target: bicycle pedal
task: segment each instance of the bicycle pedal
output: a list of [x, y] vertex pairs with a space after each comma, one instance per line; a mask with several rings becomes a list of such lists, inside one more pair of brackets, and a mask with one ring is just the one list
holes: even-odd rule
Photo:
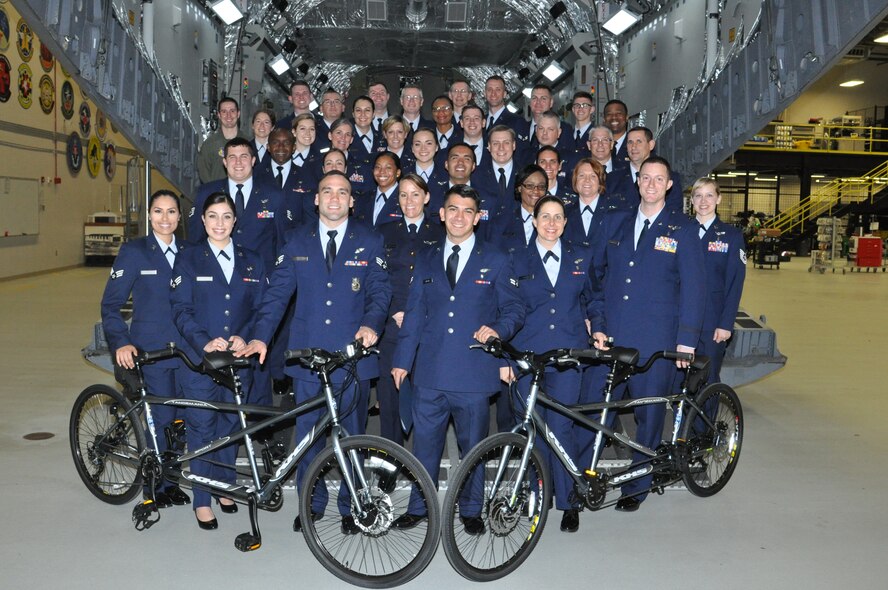
[[234, 543], [236, 548], [237, 549], [242, 552], [248, 552], [258, 550], [261, 546], [261, 538], [258, 537], [249, 532], [247, 533], [243, 533], [237, 536]]
[[134, 506], [132, 513], [132, 520], [137, 531], [142, 531], [148, 529], [160, 520], [160, 513], [155, 502], [148, 499]]

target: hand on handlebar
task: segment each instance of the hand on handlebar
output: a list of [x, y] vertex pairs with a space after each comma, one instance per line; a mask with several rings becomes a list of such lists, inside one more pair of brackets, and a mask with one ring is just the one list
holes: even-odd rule
[[124, 345], [116, 350], [115, 355], [116, 361], [118, 365], [126, 369], [133, 369], [135, 365], [134, 357], [139, 353], [134, 345]]
[[360, 341], [364, 347], [369, 347], [374, 345], [378, 341], [378, 336], [375, 330], [365, 326], [361, 326], [354, 336], [355, 340]]
[[608, 337], [602, 332], [594, 332], [592, 335], [594, 348], [601, 350], [606, 350], [609, 348], [608, 343]]
[[[677, 352], [694, 354], [696, 348], [681, 345], [677, 345], [676, 350]], [[686, 369], [691, 365], [690, 361], [684, 360], [676, 360], [675, 362], [677, 367], [680, 369]]]
[[493, 329], [485, 325], [483, 325], [473, 334], [473, 338], [480, 343], [485, 344], [491, 338], [495, 338], [499, 339], [498, 333]]
[[252, 340], [244, 347], [234, 353], [234, 357], [244, 357], [253, 355], [258, 353], [260, 365], [264, 362], [267, 351], [267, 345], [262, 341], [254, 339]]

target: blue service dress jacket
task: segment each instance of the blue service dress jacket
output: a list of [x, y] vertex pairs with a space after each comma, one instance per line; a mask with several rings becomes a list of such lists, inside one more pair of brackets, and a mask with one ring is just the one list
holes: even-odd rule
[[499, 390], [499, 374], [500, 360], [480, 350], [468, 348], [474, 342], [473, 333], [485, 324], [496, 331], [503, 340], [511, 339], [524, 322], [525, 308], [520, 296], [509, 255], [477, 237], [474, 249], [454, 288], [450, 286], [446, 276], [442, 241], [418, 254], [403, 321], [393, 362], [394, 367], [405, 369], [412, 373], [414, 385], [445, 391], [489, 394]]
[[[332, 270], [328, 272], [317, 224], [305, 224], [289, 233], [284, 247], [270, 278], [270, 284], [257, 322], [256, 338], [266, 343], [270, 342], [292, 296], [296, 294], [295, 308], [287, 341], [289, 349], [317, 347], [335, 351], [352, 341], [361, 326], [369, 327], [381, 336], [385, 325], [391, 294], [381, 237], [366, 226], [350, 220], [345, 228], [345, 235], [337, 253]], [[378, 364], [375, 355], [358, 362], [358, 379], [364, 380], [378, 377]], [[316, 381], [317, 377], [301, 365], [291, 364], [286, 367], [285, 374], [304, 381]]]
[[[102, 324], [111, 353], [124, 346], [131, 345], [142, 351], [161, 349], [171, 342], [181, 345], [183, 341], [175, 325], [170, 300], [170, 283], [173, 271], [155, 236], [152, 234], [123, 244], [114, 263], [102, 299], [101, 306]], [[120, 310], [131, 295], [133, 300], [133, 314], [131, 324], [127, 327]], [[188, 242], [176, 239], [177, 257], [182, 256], [192, 245]], [[179, 361], [174, 358], [153, 363], [153, 366], [169, 368], [179, 366]]]
[[199, 362], [204, 354], [204, 346], [213, 339], [219, 337], [227, 339], [233, 336], [240, 336], [246, 343], [254, 338], [254, 322], [267, 285], [265, 266], [262, 257], [254, 251], [234, 243], [234, 269], [230, 283], [226, 279], [209, 243], [205, 241], [179, 254], [173, 269], [170, 296], [176, 325], [186, 344], [186, 351], [192, 362]]

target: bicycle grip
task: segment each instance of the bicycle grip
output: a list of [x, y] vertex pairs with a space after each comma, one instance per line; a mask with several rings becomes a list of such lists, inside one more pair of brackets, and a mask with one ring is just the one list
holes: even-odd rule
[[663, 358], [670, 360], [678, 360], [690, 362], [693, 362], [695, 357], [694, 353], [683, 352], [673, 351], [663, 351]]
[[138, 357], [138, 362], [143, 363], [149, 363], [169, 358], [175, 355], [176, 351], [176, 344], [171, 342], [166, 346], [168, 347], [162, 349], [142, 352]]
[[311, 357], [314, 354], [312, 348], [307, 348], [303, 349], [289, 349], [284, 352], [284, 356], [285, 360], [289, 360], [307, 358]]
[[572, 357], [577, 359], [581, 359], [598, 360], [602, 358], [602, 351], [598, 349], [569, 349], [568, 354]]

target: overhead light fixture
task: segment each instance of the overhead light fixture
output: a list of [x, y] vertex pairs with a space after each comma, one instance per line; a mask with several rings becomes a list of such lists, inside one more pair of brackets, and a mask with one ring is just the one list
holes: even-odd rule
[[316, 110], [317, 109], [319, 105], [317, 101], [316, 100], [312, 100], [309, 106], [309, 110], [312, 111]]
[[269, 68], [277, 75], [280, 76], [289, 71], [290, 67], [283, 55], [284, 54], [279, 54], [272, 59], [268, 63]]
[[549, 12], [552, 18], [556, 19], [566, 12], [567, 9], [563, 1], [557, 1], [553, 6], [549, 8]]
[[293, 53], [297, 48], [297, 43], [288, 37], [284, 41], [282, 45], [282, 49], [284, 53]]
[[307, 74], [309, 70], [309, 66], [307, 63], [304, 62], [300, 64], [299, 65], [297, 69], [303, 75]]
[[519, 70], [517, 74], [519, 78], [523, 80], [523, 79], [527, 78], [530, 74], [530, 69], [526, 67], [524, 67]]
[[328, 76], [326, 74], [322, 73], [317, 77], [317, 79], [318, 83], [322, 84], [326, 84], [329, 80]]
[[506, 106], [507, 110], [513, 114], [518, 112], [519, 110], [517, 106], [510, 102]]
[[625, 3], [619, 11], [604, 23], [603, 27], [608, 31], [614, 35], [620, 35], [640, 20], [641, 16], [626, 8]]
[[850, 88], [862, 85], [865, 81], [858, 79], [851, 79], [853, 80], [848, 80], [839, 84], [840, 87]]
[[522, 90], [522, 93], [526, 98], [530, 99], [532, 94], [532, 88], [530, 87], [526, 87]]
[[241, 20], [244, 16], [240, 9], [235, 4], [232, 0], [218, 0], [211, 3], [210, 7], [223, 22], [227, 25], [231, 25]]
[[287, 9], [288, 1], [289, 0], [272, 0], [272, 4], [281, 12], [283, 12]]
[[551, 62], [543, 71], [543, 76], [549, 80], [550, 82], [554, 82], [562, 76], [566, 71], [558, 62]]
[[888, 44], [888, 34], [884, 34], [874, 39], [874, 42], [877, 43], [884, 44]]
[[541, 59], [549, 56], [551, 52], [549, 48], [544, 44], [542, 44], [535, 48], [533, 52], [536, 57]]

